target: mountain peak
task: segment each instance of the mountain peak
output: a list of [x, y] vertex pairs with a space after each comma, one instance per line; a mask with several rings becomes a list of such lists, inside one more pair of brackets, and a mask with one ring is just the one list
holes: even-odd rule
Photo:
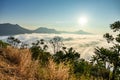
[[4, 24], [0, 24], [0, 35], [12, 35], [19, 34], [30, 33], [30, 30], [25, 29], [20, 26], [17, 24], [3, 23]]
[[74, 33], [79, 34], [91, 34], [91, 33], [81, 30], [77, 30], [79, 31], [75, 31]]
[[33, 31], [36, 33], [57, 33], [58, 35], [59, 31], [54, 30], [56, 29], [49, 29], [45, 27], [41, 27]]
[[84, 30], [79, 30], [74, 32], [60, 31], [58, 31], [54, 29], [50, 29], [45, 27], [41, 27], [37, 29], [32, 31], [30, 30], [28, 30], [24, 28], [17, 24], [3, 23], [4, 24], [0, 24], [0, 35], [14, 35], [18, 34], [31, 33], [52, 33], [57, 34], [62, 33], [75, 34], [91, 34], [91, 33], [83, 31]]

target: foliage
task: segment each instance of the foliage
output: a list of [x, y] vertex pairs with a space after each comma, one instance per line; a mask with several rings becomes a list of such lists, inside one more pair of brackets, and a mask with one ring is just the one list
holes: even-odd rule
[[110, 28], [115, 32], [120, 30], [120, 21], [118, 21], [114, 22], [114, 23], [110, 25]]
[[[49, 52], [48, 51], [48, 42], [44, 41], [46, 40], [40, 39], [42, 40], [37, 40], [36, 42], [32, 43], [32, 45], [29, 50], [28, 48], [28, 44], [26, 44], [17, 39], [18, 38], [10, 37], [7, 39], [8, 43], [15, 47], [13, 48], [5, 48], [4, 53], [8, 53], [6, 54], [4, 54], [4, 58], [6, 58], [11, 64], [16, 66], [18, 71], [20, 75], [26, 77], [21, 79], [29, 79], [29, 77], [33, 77], [30, 79], [41, 80], [120, 80], [120, 32], [119, 34], [120, 28], [120, 21], [118, 21], [110, 25], [110, 27], [114, 32], [118, 32], [118, 35], [112, 35], [108, 33], [102, 36], [107, 40], [107, 42], [112, 44], [114, 46], [107, 48], [101, 47], [96, 47], [95, 50], [95, 55], [93, 55], [90, 61], [86, 61], [85, 59], [80, 58], [80, 54], [73, 49], [72, 47], [70, 48], [66, 48], [62, 42], [62, 39], [59, 37], [55, 37], [49, 41], [49, 44], [50, 43], [54, 53], [53, 55]], [[0, 44], [2, 48], [6, 47], [8, 44], [1, 41], [0, 40]], [[18, 45], [20, 45], [20, 49], [17, 49]], [[2, 59], [1, 58], [1, 53], [0, 55], [0, 60], [4, 60]], [[0, 64], [1, 66], [1, 62]], [[1, 74], [0, 76], [1, 78]]]
[[58, 63], [63, 62], [70, 62], [71, 63], [79, 59], [80, 58], [80, 54], [74, 50], [73, 49], [72, 47], [68, 49], [67, 50], [64, 46], [63, 49], [63, 51], [61, 51], [61, 50], [57, 52], [57, 53], [53, 55], [54, 61]]
[[14, 37], [11, 36], [7, 38], [7, 42], [11, 45], [15, 47], [19, 47], [17, 46], [22, 42], [20, 40]]
[[[118, 34], [115, 38], [114, 36], [109, 34], [110, 33], [106, 33], [103, 37], [108, 41], [106, 42], [110, 43], [114, 45], [108, 49], [109, 48], [102, 48], [104, 47], [100, 48], [96, 48], [95, 51], [95, 56], [93, 57], [93, 61], [96, 61], [96, 63], [98, 67], [97, 69], [101, 68], [99, 69], [104, 70], [105, 70], [109, 73], [108, 77], [109, 77], [108, 79], [112, 80], [116, 80], [118, 78], [119, 74], [120, 73], [116, 73], [120, 71], [120, 33], [118, 32]], [[120, 29], [120, 21], [118, 21], [110, 25], [110, 28], [115, 32], [119, 31]], [[112, 72], [111, 79], [110, 76], [111, 69], [113, 69]], [[106, 67], [107, 64], [107, 69]]]
[[73, 67], [73, 71], [77, 78], [78, 76], [78, 78], [81, 77], [83, 75], [87, 77], [89, 74], [90, 69], [91, 65], [86, 61], [83, 59], [78, 60], [80, 61], [75, 61]]
[[37, 42], [36, 43], [32, 43], [32, 47], [30, 48], [32, 53], [32, 56], [33, 60], [37, 60], [38, 59], [42, 64], [46, 64], [48, 61], [51, 55], [50, 53], [46, 51], [48, 47], [45, 43], [45, 42], [42, 38], [41, 40], [37, 40]]
[[62, 42], [62, 38], [57, 36], [55, 37], [49, 41], [52, 46], [54, 54], [58, 52], [59, 50], [60, 52], [60, 50], [64, 44]]
[[1, 39], [0, 41], [0, 48], [5, 48], [10, 44], [3, 42]]

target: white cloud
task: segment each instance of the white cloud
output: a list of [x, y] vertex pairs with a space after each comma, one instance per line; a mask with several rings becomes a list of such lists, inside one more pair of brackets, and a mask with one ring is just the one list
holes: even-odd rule
[[[56, 36], [58, 36], [62, 38], [63, 39], [63, 43], [67, 46], [66, 47], [70, 48], [68, 47], [73, 47], [74, 49], [80, 53], [82, 58], [89, 59], [94, 53], [94, 48], [97, 46], [104, 47], [108, 47], [109, 45], [103, 37], [102, 36], [104, 35], [85, 35], [69, 34], [41, 34], [33, 33], [31, 34], [27, 34], [15, 35], [15, 37], [28, 44], [29, 44], [37, 40], [42, 39], [49, 40]], [[4, 40], [9, 36], [1, 36], [0, 39]], [[50, 51], [52, 51], [51, 48]]]

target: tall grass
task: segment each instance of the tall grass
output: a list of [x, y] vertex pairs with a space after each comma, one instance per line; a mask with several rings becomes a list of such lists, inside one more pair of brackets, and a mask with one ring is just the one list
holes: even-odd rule
[[[36, 79], [35, 75], [36, 75], [38, 65], [38, 61], [36, 60], [37, 61], [32, 61], [31, 58], [31, 53], [29, 49], [21, 49], [9, 47], [8, 47], [4, 49], [3, 48], [4, 59], [4, 63], [6, 63], [9, 65], [7, 66], [3, 64], [1, 64], [3, 67], [3, 72], [5, 73], [1, 74], [0, 75], [1, 77], [2, 75], [3, 79], [4, 80], [5, 77], [5, 79], [9, 79], [11, 80], [16, 79], [14, 80], [18, 79], [22, 79], [20, 80], [25, 79]], [[6, 73], [9, 75], [4, 75]], [[11, 73], [12, 75], [9, 74]], [[12, 76], [12, 79], [11, 78]]]
[[68, 80], [69, 76], [69, 67], [67, 66], [63, 63], [57, 64], [55, 62], [54, 63], [52, 59], [50, 59], [49, 62], [47, 69], [48, 71], [49, 79], [52, 80]]
[[7, 47], [7, 48], [2, 49], [2, 53], [0, 53], [4, 55], [0, 55], [0, 62], [3, 62], [1, 63], [0, 64], [1, 67], [2, 65], [2, 69], [0, 66], [0, 78], [1, 78], [0, 80], [68, 80], [69, 78], [69, 67], [63, 64], [64, 63], [57, 64], [51, 59], [50, 58], [48, 64], [45, 64], [47, 65], [43, 67], [39, 62], [38, 60], [33, 61], [32, 58], [31, 53], [29, 49], [20, 49], [11, 47]]

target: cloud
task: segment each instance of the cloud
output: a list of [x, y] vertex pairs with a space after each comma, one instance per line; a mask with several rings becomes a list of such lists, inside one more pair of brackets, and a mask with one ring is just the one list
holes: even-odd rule
[[[104, 35], [86, 35], [70, 34], [41, 34], [33, 33], [31, 34], [25, 34], [17, 35], [13, 36], [28, 44], [30, 44], [35, 41], [37, 40], [44, 39], [47, 41], [48, 41], [56, 36], [58, 36], [62, 38], [63, 40], [63, 44], [64, 42], [65, 46], [69, 48], [70, 47], [72, 47], [81, 54], [81, 57], [86, 59], [90, 59], [90, 58], [94, 53], [94, 48], [98, 46], [103, 47], [101, 46], [106, 47], [110, 46], [102, 36]], [[0, 38], [0, 39], [5, 40], [7, 40], [5, 39], [9, 36], [3, 36], [1, 37]], [[52, 49], [48, 49], [51, 51], [52, 53]], [[51, 45], [49, 44], [48, 44], [49, 46]]]

